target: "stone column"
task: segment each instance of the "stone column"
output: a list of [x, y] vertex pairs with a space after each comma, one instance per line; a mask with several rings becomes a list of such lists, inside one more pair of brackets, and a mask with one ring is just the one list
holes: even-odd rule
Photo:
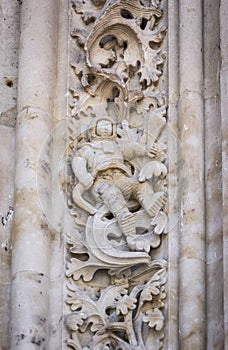
[[51, 197], [52, 203], [51, 223], [53, 228], [50, 259], [51, 263], [50, 276], [50, 316], [49, 321], [50, 325], [49, 346], [49, 350], [60, 350], [65, 348], [63, 330], [64, 325], [63, 306], [65, 302], [64, 298], [63, 289], [65, 273], [65, 266], [64, 255], [66, 247], [65, 237], [68, 218], [66, 218], [66, 208], [65, 199], [61, 189], [65, 180], [66, 182], [65, 173], [63, 170], [63, 166], [66, 159], [64, 156], [66, 149], [66, 144], [68, 101], [68, 64], [68, 42], [69, 20], [69, 2], [64, 0], [59, 0], [58, 37], [58, 43], [56, 69], [57, 74], [56, 83], [54, 103], [53, 130], [49, 139], [53, 142], [52, 159], [53, 168], [52, 175], [52, 193]]
[[222, 176], [223, 198], [223, 247], [224, 285], [224, 313], [225, 345], [225, 349], [228, 349], [228, 142], [227, 144], [228, 136], [228, 123], [227, 119], [228, 103], [228, 43], [227, 39], [228, 35], [228, 28], [227, 24], [228, 20], [228, 8], [226, 0], [221, 0], [220, 7], [220, 32], [221, 60], [220, 82], [221, 102], [221, 118], [222, 140]]
[[178, 67], [179, 57], [179, 37], [178, 33], [179, 29], [178, 0], [168, 1], [168, 60], [169, 64], [168, 73], [168, 81], [169, 97], [168, 136], [169, 170], [169, 232], [168, 236], [169, 246], [168, 256], [169, 266], [168, 270], [169, 276], [168, 280], [169, 284], [168, 326], [168, 348], [175, 350], [178, 350], [178, 338], [179, 334], [178, 315], [178, 280], [179, 246], [179, 231], [178, 227], [179, 217], [178, 203], [177, 178], [178, 156], [178, 109], [179, 87]]
[[[182, 218], [180, 224], [180, 252], [179, 271], [180, 275], [179, 288], [179, 318], [180, 340], [180, 349], [186, 350], [195, 349], [205, 349], [205, 228], [204, 163], [204, 114], [202, 90], [203, 85], [202, 38], [202, 2], [198, 0], [184, 0], [179, 2], [179, 8], [180, 28], [179, 32], [180, 38], [180, 64], [179, 68], [180, 86], [179, 115], [179, 136], [182, 142], [182, 147], [180, 144], [180, 172], [179, 185], [185, 192], [187, 189], [187, 203], [181, 202]], [[185, 159], [188, 164], [188, 168], [183, 160]]]
[[[47, 348], [48, 338], [49, 296], [50, 254], [50, 232], [46, 218], [50, 205], [51, 172], [50, 163], [50, 149], [41, 151], [43, 143], [50, 133], [52, 124], [53, 90], [55, 79], [56, 25], [57, 2], [53, 0], [43, 0], [39, 1], [23, 0], [21, 7], [21, 30], [19, 60], [18, 107], [16, 150], [15, 199], [15, 212], [12, 259], [12, 292], [11, 315], [11, 349], [28, 349]], [[42, 183], [37, 188], [37, 179], [38, 165], [40, 165]], [[39, 193], [45, 197], [46, 208], [42, 207], [39, 198]]]
[[15, 134], [16, 105], [17, 87], [18, 46], [19, 44], [19, 5], [16, 1], [10, 2], [6, 0], [2, 0], [0, 4], [0, 44], [1, 48], [0, 53], [0, 147], [1, 151], [0, 162], [0, 349], [9, 349], [9, 326], [10, 310], [9, 306], [10, 300], [11, 276], [11, 241], [13, 214], [13, 200], [14, 166]]
[[212, 0], [206, 0], [204, 3], [204, 61], [205, 93], [205, 192], [206, 233], [206, 244], [207, 276], [206, 280], [207, 302], [207, 349], [224, 349], [223, 324], [223, 317], [220, 316], [223, 314], [223, 255], [222, 232], [222, 208], [221, 151], [221, 122], [219, 92], [220, 88], [219, 77], [220, 64], [219, 31], [219, 9], [220, 3]]

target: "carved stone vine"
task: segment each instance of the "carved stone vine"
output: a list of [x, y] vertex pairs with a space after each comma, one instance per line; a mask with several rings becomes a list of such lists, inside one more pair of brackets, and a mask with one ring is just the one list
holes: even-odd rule
[[162, 245], [163, 237], [167, 232], [168, 221], [167, 214], [167, 172], [165, 82], [164, 73], [166, 54], [164, 49], [166, 30], [164, 25], [163, 2], [158, 0], [74, 0], [70, 2], [71, 10], [71, 29], [70, 63], [71, 121], [69, 127], [69, 137], [68, 178], [66, 190], [69, 211], [74, 221], [73, 228], [68, 236], [66, 283], [68, 312], [66, 316], [66, 325], [68, 332], [67, 347], [79, 350], [140, 349], [159, 349], [163, 347], [166, 296], [165, 289], [166, 284], [167, 264], [163, 257], [155, 258], [157, 252]]

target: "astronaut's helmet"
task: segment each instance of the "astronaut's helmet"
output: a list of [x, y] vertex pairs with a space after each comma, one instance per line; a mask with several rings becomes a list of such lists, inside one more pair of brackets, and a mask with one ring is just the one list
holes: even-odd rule
[[117, 135], [116, 132], [116, 124], [113, 119], [108, 116], [100, 116], [102, 117], [98, 117], [94, 118], [90, 124], [88, 132], [88, 137], [90, 141], [95, 140], [115, 140]]

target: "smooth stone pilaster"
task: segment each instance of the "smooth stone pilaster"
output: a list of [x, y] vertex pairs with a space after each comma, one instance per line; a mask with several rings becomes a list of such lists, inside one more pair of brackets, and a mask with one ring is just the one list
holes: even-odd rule
[[179, 220], [178, 195], [177, 170], [178, 166], [178, 111], [179, 85], [178, 69], [179, 53], [179, 37], [178, 33], [179, 29], [178, 0], [168, 1], [168, 63], [168, 83], [169, 93], [168, 91], [169, 101], [168, 130], [168, 143], [169, 165], [169, 213], [168, 254], [168, 259], [169, 263], [168, 270], [169, 275], [168, 280], [168, 331], [167, 335], [168, 339], [168, 348], [175, 350], [178, 350], [179, 325], [178, 322], [178, 287], [179, 239], [179, 233], [178, 224]]
[[[180, 169], [179, 184], [182, 195], [181, 202], [182, 218], [180, 222], [180, 255], [179, 272], [180, 276], [179, 285], [179, 318], [180, 340], [180, 349], [187, 350], [197, 349], [201, 350], [205, 349], [205, 324], [206, 320], [205, 313], [205, 212], [204, 203], [205, 199], [204, 186], [204, 114], [202, 90], [203, 86], [202, 33], [202, 2], [198, 0], [184, 1], [179, 2], [179, 17], [180, 21], [179, 38], [180, 65], [179, 66], [180, 88], [179, 113], [179, 136], [182, 142], [179, 147], [179, 161], [184, 165]], [[187, 201], [185, 196], [187, 193]]]
[[[205, 262], [198, 259], [187, 259], [180, 262], [180, 269], [182, 273], [180, 275], [181, 291], [182, 295], [180, 295], [180, 303], [183, 302], [179, 311], [181, 313], [180, 318], [180, 322], [179, 326], [180, 332], [179, 336], [180, 338], [180, 342], [179, 349], [194, 349], [194, 345], [190, 344], [197, 344], [197, 349], [205, 349], [205, 340], [201, 333], [205, 326], [203, 323], [205, 315], [200, 313], [202, 306], [205, 302], [205, 296], [202, 292], [201, 277], [202, 277], [201, 273], [196, 274], [197, 271], [202, 272], [205, 266]], [[185, 323], [186, 324], [181, 324], [181, 319], [191, 319], [190, 321]], [[182, 275], [184, 271], [185, 275]]]
[[[44, 179], [42, 186], [37, 187], [37, 173], [39, 170], [38, 163], [46, 165], [49, 155], [40, 153], [41, 147], [50, 128], [50, 116], [44, 115], [38, 110], [29, 109], [19, 114], [17, 129], [17, 148], [16, 152], [17, 158], [15, 184], [15, 207], [12, 260], [12, 290], [11, 313], [11, 349], [32, 349], [37, 347], [37, 343], [45, 347], [48, 340], [49, 287], [50, 263], [50, 234], [47, 220], [46, 220], [48, 204], [50, 205], [50, 197], [49, 190], [51, 173], [46, 170]], [[46, 199], [46, 207], [42, 206], [38, 196], [43, 193]], [[45, 319], [45, 323], [41, 325], [39, 319]]]
[[53, 167], [52, 176], [52, 198], [51, 196], [52, 205], [51, 222], [54, 229], [52, 236], [50, 260], [51, 261], [50, 278], [50, 302], [49, 309], [50, 313], [49, 322], [50, 326], [49, 341], [49, 349], [61, 350], [65, 348], [64, 335], [65, 326], [64, 319], [64, 311], [65, 299], [63, 291], [65, 268], [64, 254], [66, 245], [65, 236], [67, 230], [65, 226], [69, 219], [66, 216], [66, 204], [62, 190], [62, 182], [65, 178], [65, 173], [63, 172], [64, 166], [66, 147], [67, 120], [68, 110], [68, 76], [69, 72], [68, 57], [69, 23], [69, 1], [61, 0], [59, 2], [58, 27], [58, 40], [56, 70], [57, 74], [54, 103], [54, 107], [53, 124], [54, 128], [51, 137], [53, 139], [52, 160]]
[[14, 118], [15, 116], [17, 89], [18, 59], [19, 33], [19, 25], [20, 13], [19, 11], [20, 7], [18, 2], [16, 1], [1, 0], [0, 7], [0, 14], [1, 18], [0, 25], [0, 48], [1, 46], [0, 55], [0, 123], [2, 124], [9, 125], [9, 121], [11, 124], [15, 124], [15, 120], [10, 121], [10, 114], [14, 114]]
[[[26, 271], [19, 271], [15, 276], [13, 280], [13, 287], [18, 286], [18, 288], [13, 288], [11, 296], [12, 300], [13, 317], [12, 318], [12, 329], [16, 331], [11, 336], [11, 349], [19, 349], [28, 350], [40, 348], [41, 349], [47, 349], [49, 322], [48, 312], [49, 306], [49, 277], [40, 272]], [[18, 319], [21, 320], [21, 319], [24, 314], [23, 321], [18, 326]], [[20, 287], [23, 282], [24, 288]]]
[[221, 60], [220, 82], [221, 104], [221, 117], [222, 139], [222, 177], [223, 199], [223, 249], [224, 287], [224, 314], [225, 344], [225, 349], [228, 349], [228, 252], [227, 254], [228, 248], [228, 140], [228, 120], [227, 116], [228, 106], [228, 43], [227, 39], [228, 35], [228, 8], [226, 0], [221, 0], [220, 5], [220, 32]]
[[[52, 129], [53, 98], [55, 79], [55, 57], [57, 28], [56, 13], [57, 2], [53, 0], [42, 0], [38, 2], [23, 0], [21, 7], [21, 28], [19, 64], [18, 99], [18, 111], [16, 147], [15, 201], [15, 211], [12, 258], [12, 291], [11, 314], [11, 349], [37, 349], [38, 345], [42, 349], [48, 349], [49, 327], [49, 299], [50, 277], [50, 245], [51, 237], [47, 219], [50, 208], [51, 174], [51, 142], [46, 148], [42, 148]], [[45, 198], [44, 202], [40, 202], [40, 197]]]
[[52, 195], [51, 197], [53, 210], [50, 216], [51, 223], [53, 228], [53, 232], [51, 244], [50, 261], [51, 265], [50, 274], [50, 324], [49, 347], [51, 349], [62, 350], [63, 328], [64, 320], [63, 315], [63, 311], [65, 300], [63, 293], [64, 276], [65, 272], [64, 251], [66, 242], [65, 239], [65, 228], [66, 222], [64, 197], [61, 191], [60, 172], [63, 171], [63, 160], [62, 158], [64, 154], [65, 148], [66, 130], [64, 121], [60, 121], [56, 126], [52, 135], [53, 143], [55, 146], [52, 153], [53, 170], [52, 189]]
[[15, 127], [16, 109], [17, 87], [19, 32], [19, 3], [15, 1], [1, 0], [0, 5], [0, 74], [0, 148], [1, 152], [0, 159], [0, 348], [5, 350], [9, 348], [10, 295], [11, 293], [11, 263], [12, 243], [11, 239], [13, 218], [14, 169], [15, 153]]
[[9, 348], [9, 328], [10, 310], [9, 306], [10, 300], [11, 276], [11, 262], [12, 244], [11, 237], [12, 233], [13, 213], [14, 212], [13, 205], [13, 191], [14, 169], [15, 132], [14, 128], [0, 124], [0, 150], [6, 150], [1, 152], [0, 163], [1, 170], [0, 183], [0, 348], [6, 349]]
[[207, 313], [207, 349], [224, 349], [224, 324], [222, 315], [223, 313], [223, 258], [222, 227], [223, 220], [222, 205], [221, 146], [221, 120], [219, 95], [220, 85], [219, 81], [220, 61], [219, 9], [220, 3], [212, 0], [206, 0], [204, 3], [204, 61], [205, 93], [205, 181], [206, 237], [206, 258], [207, 264], [206, 287]]
[[18, 105], [18, 111], [20, 112], [25, 108], [30, 107], [39, 108], [45, 112], [49, 112], [52, 111], [53, 105], [53, 99], [55, 83], [56, 57], [55, 52], [56, 48], [57, 26], [57, 19], [56, 14], [58, 10], [58, 1], [50, 0], [42, 0], [38, 2], [26, 0], [21, 3], [21, 19], [20, 26], [21, 32], [20, 39], [19, 62]]

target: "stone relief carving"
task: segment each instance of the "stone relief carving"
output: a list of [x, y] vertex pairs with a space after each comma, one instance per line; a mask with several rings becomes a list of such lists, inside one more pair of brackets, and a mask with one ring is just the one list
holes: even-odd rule
[[167, 233], [167, 183], [166, 118], [164, 66], [165, 62], [164, 40], [166, 31], [163, 15], [163, 2], [156, 0], [133, 1], [127, 0], [91, 1], [73, 0], [71, 4], [71, 39], [71, 103], [72, 115], [69, 130], [69, 157], [68, 206], [74, 221], [74, 227], [68, 236], [68, 259], [66, 277], [68, 314], [66, 318], [66, 325], [69, 335], [67, 341], [68, 347], [79, 350], [96, 349], [161, 349], [163, 336], [166, 274], [166, 261], [162, 257], [154, 258], [154, 252], [161, 246], [163, 235]]

